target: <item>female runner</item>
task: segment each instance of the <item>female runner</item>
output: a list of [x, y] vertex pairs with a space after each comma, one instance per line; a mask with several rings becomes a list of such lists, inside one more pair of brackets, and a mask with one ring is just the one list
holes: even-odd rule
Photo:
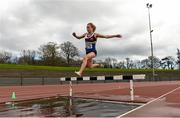
[[97, 33], [95, 33], [96, 27], [93, 23], [88, 23], [87, 26], [87, 33], [84, 33], [84, 34], [80, 36], [76, 35], [75, 31], [72, 35], [76, 38], [79, 39], [85, 38], [85, 42], [86, 46], [85, 45], [86, 54], [83, 59], [83, 62], [79, 71], [74, 73], [78, 74], [77, 75], [81, 77], [86, 67], [93, 68], [101, 66], [98, 64], [94, 64], [92, 63], [92, 59], [96, 57], [97, 53], [96, 47], [96, 43], [98, 38], [104, 38], [109, 39], [107, 38], [112, 38], [117, 37], [115, 38], [119, 38], [123, 37], [119, 34], [115, 35], [104, 35]]

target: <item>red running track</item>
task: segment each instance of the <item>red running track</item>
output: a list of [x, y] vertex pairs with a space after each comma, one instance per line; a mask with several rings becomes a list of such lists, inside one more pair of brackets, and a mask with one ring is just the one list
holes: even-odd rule
[[[147, 103], [139, 108], [129, 112], [130, 113], [124, 114], [122, 115], [125, 116], [129, 116], [127, 117], [134, 116], [141, 117], [151, 116], [155, 116], [159, 117], [164, 116], [180, 116], [179, 112], [176, 111], [180, 109], [180, 82], [174, 81], [170, 81], [172, 82], [135, 82], [134, 86], [135, 88], [135, 102], [140, 102]], [[73, 87], [73, 92], [75, 97], [89, 98], [98, 99], [108, 100], [123, 101], [130, 101], [129, 84], [124, 82], [122, 83], [104, 83], [82, 84], [74, 84]], [[12, 86], [0, 87], [0, 103], [4, 103], [10, 101], [11, 101], [11, 96], [12, 92], [16, 92], [17, 100], [15, 101], [18, 101], [36, 99], [48, 97], [59, 96], [59, 95], [64, 96], [68, 96], [69, 94], [69, 85], [47, 85], [43, 86], [39, 85], [41, 86]], [[171, 111], [176, 110], [173, 112]]]

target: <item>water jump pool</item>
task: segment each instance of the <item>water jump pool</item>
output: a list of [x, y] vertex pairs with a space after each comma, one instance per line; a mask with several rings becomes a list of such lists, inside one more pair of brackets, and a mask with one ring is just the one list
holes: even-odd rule
[[[92, 100], [82, 99], [73, 99], [73, 100], [66, 97], [55, 97], [57, 98], [45, 99], [44, 99], [29, 101], [18, 103], [14, 105], [10, 104], [2, 105], [0, 107], [0, 117], [28, 117], [32, 116], [41, 117], [66, 117], [70, 116], [85, 117], [115, 117], [125, 113], [139, 106], [140, 105], [121, 103], [116, 103], [101, 101]], [[71, 103], [72, 101], [72, 105], [71, 107]]]

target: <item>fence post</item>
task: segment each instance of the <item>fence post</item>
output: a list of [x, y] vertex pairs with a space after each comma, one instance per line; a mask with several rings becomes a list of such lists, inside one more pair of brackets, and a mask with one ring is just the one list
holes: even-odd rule
[[42, 85], [44, 85], [44, 75], [42, 78]]
[[69, 96], [72, 97], [73, 95], [72, 82], [73, 81], [69, 81]]
[[20, 75], [20, 85], [22, 86], [23, 85], [23, 81], [22, 72]]
[[60, 76], [59, 81], [62, 86], [62, 81]]

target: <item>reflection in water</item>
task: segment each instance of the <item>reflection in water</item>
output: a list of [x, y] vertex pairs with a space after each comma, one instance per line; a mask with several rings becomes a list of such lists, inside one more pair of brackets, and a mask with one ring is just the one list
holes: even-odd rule
[[28, 102], [20, 103], [16, 104], [13, 108], [11, 105], [8, 105], [0, 106], [0, 117], [22, 117], [37, 116], [42, 117], [40, 116], [53, 117], [68, 117], [66, 116], [79, 117], [81, 116], [86, 117], [114, 117], [124, 113], [137, 107], [139, 107], [137, 105], [119, 104], [103, 102], [92, 100], [73, 99], [62, 97], [56, 97], [58, 98], [48, 99], [35, 100]]

